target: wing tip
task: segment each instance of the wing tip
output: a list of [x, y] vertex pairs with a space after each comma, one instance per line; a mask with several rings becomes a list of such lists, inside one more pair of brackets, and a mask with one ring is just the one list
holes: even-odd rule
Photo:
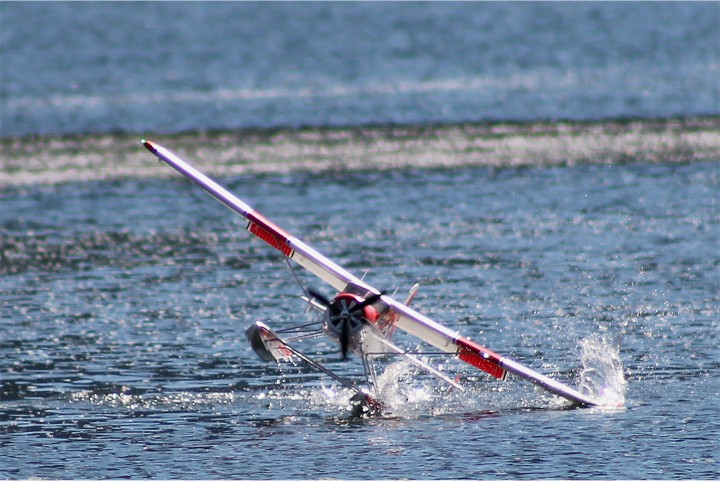
[[142, 137], [141, 142], [145, 148], [149, 151], [154, 154], [157, 150], [156, 146], [150, 141]]

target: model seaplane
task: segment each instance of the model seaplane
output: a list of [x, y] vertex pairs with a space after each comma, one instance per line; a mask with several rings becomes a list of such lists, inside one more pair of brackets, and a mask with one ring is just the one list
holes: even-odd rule
[[169, 150], [154, 142], [143, 139], [142, 144], [159, 159], [201, 187], [230, 209], [246, 219], [249, 232], [335, 289], [338, 294], [330, 300], [315, 291], [307, 289], [303, 296], [306, 302], [321, 312], [319, 326], [312, 335], [328, 335], [339, 343], [343, 358], [353, 351], [362, 357], [367, 386], [358, 385], [339, 375], [307, 356], [292, 345], [293, 339], [283, 337], [262, 322], [256, 322], [247, 329], [246, 334], [253, 349], [262, 360], [270, 362], [290, 361], [303, 362], [327, 375], [354, 392], [353, 401], [367, 412], [382, 411], [382, 404], [373, 390], [375, 375], [374, 359], [379, 354], [393, 354], [402, 356], [418, 367], [457, 389], [463, 390], [463, 386], [423, 360], [415, 354], [408, 352], [392, 342], [393, 335], [398, 329], [418, 338], [446, 355], [455, 357], [499, 380], [504, 380], [509, 373], [531, 382], [543, 389], [563, 398], [580, 407], [598, 406], [597, 401], [575, 389], [504, 356], [498, 354], [450, 329], [410, 307], [417, 290], [416, 284], [401, 302], [375, 288], [338, 265], [299, 239], [291, 235], [270, 221], [223, 187]]

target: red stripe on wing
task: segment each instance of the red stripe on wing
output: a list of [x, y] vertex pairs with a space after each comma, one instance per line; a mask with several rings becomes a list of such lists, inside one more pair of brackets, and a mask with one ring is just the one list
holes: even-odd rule
[[261, 215], [254, 212], [247, 212], [246, 217], [250, 222], [247, 229], [253, 234], [288, 257], [292, 257], [293, 251], [288, 244], [290, 235]]
[[463, 361], [486, 372], [496, 378], [503, 380], [506, 376], [506, 372], [500, 364], [502, 358], [497, 354], [483, 347], [478, 344], [468, 340], [461, 338], [456, 340], [456, 344], [459, 346], [458, 353], [458, 357]]

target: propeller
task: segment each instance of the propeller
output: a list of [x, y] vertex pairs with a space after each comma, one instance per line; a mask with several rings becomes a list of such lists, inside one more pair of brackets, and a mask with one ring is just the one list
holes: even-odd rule
[[360, 302], [351, 301], [348, 305], [348, 298], [336, 298], [331, 301], [321, 294], [313, 289], [309, 289], [308, 294], [315, 299], [327, 309], [329, 322], [340, 328], [338, 337], [341, 347], [342, 359], [345, 360], [349, 351], [351, 323], [356, 323], [365, 324], [369, 322], [362, 313], [364, 308], [378, 301], [384, 293], [373, 294], [367, 298]]
[[307, 292], [311, 299], [315, 299], [316, 300], [326, 308], [330, 307], [330, 302], [325, 296], [314, 289], [308, 287]]

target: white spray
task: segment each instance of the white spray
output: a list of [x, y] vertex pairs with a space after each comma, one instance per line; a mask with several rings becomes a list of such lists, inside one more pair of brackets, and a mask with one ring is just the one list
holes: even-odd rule
[[608, 407], [620, 407], [624, 405], [627, 386], [627, 382], [624, 376], [622, 363], [620, 356], [619, 343], [611, 340], [609, 336], [596, 334], [582, 340], [581, 345], [582, 349], [581, 358], [583, 368], [580, 377], [580, 392], [598, 401], [600, 405]]

